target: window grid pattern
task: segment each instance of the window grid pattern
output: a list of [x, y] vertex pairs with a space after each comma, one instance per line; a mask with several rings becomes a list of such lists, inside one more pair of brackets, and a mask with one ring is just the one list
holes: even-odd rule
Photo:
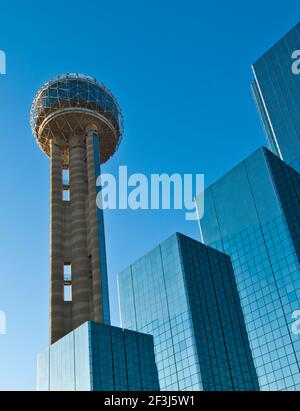
[[[261, 390], [300, 390], [300, 337], [291, 333], [292, 321], [292, 313], [300, 308], [300, 281], [299, 246], [300, 227], [298, 217], [300, 212], [299, 193], [299, 175], [265, 148], [256, 152], [224, 177], [207, 189], [208, 206], [204, 218], [200, 221], [204, 240], [208, 244], [231, 256], [233, 266], [246, 324], [251, 349]], [[226, 204], [226, 218], [223, 217], [222, 204]], [[249, 201], [243, 203], [243, 199], [247, 197], [250, 192]], [[244, 212], [246, 216], [245, 221], [240, 217]]]
[[204, 390], [227, 390], [231, 391], [258, 390], [259, 388], [257, 377], [251, 353], [244, 320], [230, 257], [210, 247], [204, 248], [203, 244], [191, 240], [187, 237], [180, 235], [178, 238], [184, 267], [189, 299], [199, 355]]
[[89, 80], [85, 77], [84, 79], [76, 78], [71, 78], [67, 76], [51, 83], [47, 87], [43, 89], [39, 98], [38, 103], [35, 107], [33, 114], [33, 122], [46, 109], [53, 107], [60, 106], [65, 107], [66, 102], [70, 108], [71, 107], [75, 106], [79, 101], [81, 106], [89, 107], [91, 103], [106, 111], [111, 113], [116, 120], [119, 120], [119, 109], [113, 97], [108, 92], [106, 88], [94, 80], [93, 79]]
[[38, 390], [45, 391], [150, 391], [160, 390], [154, 354], [153, 340], [151, 336], [102, 324], [87, 322], [39, 354], [38, 359]]
[[[219, 313], [214, 303], [212, 291], [204, 288], [209, 284], [199, 283], [211, 275], [212, 267], [208, 265], [207, 247], [187, 237], [176, 234], [167, 240], [119, 274], [118, 278], [119, 286], [121, 321], [124, 327], [154, 335], [155, 354], [161, 389], [165, 391], [172, 390], [213, 390], [254, 389], [258, 387], [250, 352], [246, 336], [245, 324], [243, 324], [240, 310], [240, 329], [232, 330], [228, 339], [235, 338], [239, 346], [245, 364], [238, 364], [239, 373], [231, 375], [229, 360], [225, 350], [231, 351], [232, 366], [236, 368], [237, 358], [233, 359], [232, 345], [225, 343], [224, 336], [220, 331], [220, 316], [223, 317], [222, 307]], [[225, 274], [233, 276], [232, 268], [227, 264], [221, 264], [227, 257], [220, 253], [213, 269], [214, 276], [217, 271], [220, 276]], [[224, 329], [235, 327], [227, 321]], [[203, 261], [198, 259], [199, 254], [207, 265], [202, 267]], [[218, 288], [217, 293], [223, 294], [227, 292]], [[243, 378], [240, 365], [245, 373]], [[205, 293], [209, 296], [205, 303]], [[220, 304], [225, 303], [220, 296]], [[211, 265], [215, 263], [212, 257]], [[245, 327], [242, 335], [241, 328]], [[199, 291], [195, 292], [199, 284]], [[228, 287], [233, 287], [233, 282]]]
[[[292, 71], [292, 65], [295, 60], [292, 59], [292, 53], [296, 50], [300, 50], [300, 22], [259, 59], [253, 66], [256, 76], [256, 80], [252, 87], [253, 92], [256, 103], [267, 138], [270, 150], [277, 154], [281, 154], [284, 161], [296, 167], [300, 172], [300, 111], [299, 107], [300, 93], [300, 75], [295, 75]], [[262, 95], [259, 94], [259, 88]]]

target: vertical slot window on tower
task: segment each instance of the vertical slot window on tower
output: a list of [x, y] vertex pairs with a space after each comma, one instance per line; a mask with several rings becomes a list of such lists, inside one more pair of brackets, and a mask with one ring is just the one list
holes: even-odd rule
[[70, 201], [70, 194], [69, 189], [63, 189], [63, 201]]
[[69, 263], [65, 263], [64, 266], [64, 301], [72, 301], [72, 273], [71, 264]]
[[64, 300], [65, 302], [72, 301], [72, 285], [64, 285]]
[[63, 201], [70, 201], [70, 191], [69, 174], [69, 170], [68, 168], [64, 168], [62, 174], [63, 193]]
[[63, 171], [62, 175], [63, 181], [63, 185], [65, 186], [69, 186], [69, 170], [68, 168], [64, 168]]

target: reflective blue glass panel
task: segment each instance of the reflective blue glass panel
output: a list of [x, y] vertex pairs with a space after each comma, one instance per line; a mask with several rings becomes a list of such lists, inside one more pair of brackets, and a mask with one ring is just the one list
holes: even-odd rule
[[43, 351], [38, 356], [38, 376], [37, 390], [42, 391], [149, 391], [159, 390], [159, 384], [157, 370], [155, 362], [153, 340], [152, 336], [103, 324], [92, 322], [87, 322], [82, 325]]
[[177, 233], [120, 273], [118, 277], [120, 302], [121, 322], [123, 327], [151, 334], [154, 336], [155, 355], [161, 390], [254, 390], [259, 388], [252, 359], [232, 268], [229, 257], [181, 234]]
[[293, 53], [300, 49], [300, 23], [299, 23], [291, 30], [279, 41], [259, 59], [253, 64], [253, 70], [255, 77], [252, 87], [253, 94], [267, 138], [270, 150], [299, 171], [300, 171], [300, 108], [299, 104], [300, 98], [300, 72], [293, 70], [293, 66], [294, 62], [297, 68], [300, 66], [297, 62], [297, 58], [293, 58]]
[[299, 358], [300, 338], [292, 332], [292, 313], [300, 308], [300, 268], [299, 264], [300, 242], [300, 177], [298, 173], [264, 147], [255, 152], [211, 186], [205, 192], [205, 213], [200, 222], [202, 234], [205, 243], [226, 253], [231, 257], [253, 357], [261, 390], [300, 390]]

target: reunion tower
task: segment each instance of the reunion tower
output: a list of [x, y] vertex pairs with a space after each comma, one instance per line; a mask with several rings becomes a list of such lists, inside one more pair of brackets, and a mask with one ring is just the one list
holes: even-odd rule
[[102, 189], [96, 186], [96, 180], [100, 172], [100, 165], [107, 161], [117, 149], [122, 137], [123, 123], [121, 112], [118, 103], [106, 87], [91, 77], [75, 73], [59, 76], [48, 82], [38, 91], [31, 108], [31, 125], [33, 133], [39, 146], [50, 159], [50, 177], [51, 181], [50, 218], [50, 342], [53, 343], [85, 322], [91, 320], [99, 323], [110, 324], [108, 288], [103, 212], [96, 204], [97, 190]]

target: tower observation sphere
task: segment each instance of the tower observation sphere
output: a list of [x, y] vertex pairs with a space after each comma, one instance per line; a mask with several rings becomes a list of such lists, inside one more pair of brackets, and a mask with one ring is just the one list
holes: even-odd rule
[[101, 188], [97, 184], [97, 177], [101, 174], [100, 166], [113, 155], [122, 139], [123, 123], [121, 111], [116, 100], [106, 87], [91, 77], [76, 73], [58, 76], [41, 87], [33, 101], [30, 116], [31, 127], [38, 145], [50, 159], [50, 343], [55, 342], [88, 320], [110, 325], [108, 285], [103, 210], [97, 207], [96, 200]]
[[75, 134], [81, 134], [85, 132], [87, 127], [94, 125], [101, 136], [100, 146], [101, 154], [101, 163], [105, 162], [113, 155], [121, 141], [123, 129], [123, 120], [120, 108], [116, 100], [110, 91], [102, 84], [93, 78], [88, 76], [76, 73], [69, 73], [67, 74], [58, 76], [44, 84], [35, 96], [31, 109], [30, 121], [33, 134], [35, 136], [37, 143], [45, 154], [50, 157], [50, 143], [52, 139], [62, 147], [68, 148], [70, 137]]

